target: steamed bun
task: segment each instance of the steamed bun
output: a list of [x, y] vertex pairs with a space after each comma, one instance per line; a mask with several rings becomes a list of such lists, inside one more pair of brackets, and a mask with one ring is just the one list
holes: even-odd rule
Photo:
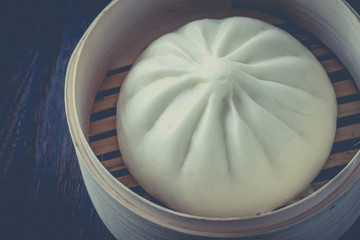
[[287, 203], [308, 187], [323, 165], [329, 154], [335, 136], [337, 108], [335, 94], [327, 75], [319, 63], [306, 48], [286, 32], [259, 20], [241, 17], [234, 17], [221, 20], [204, 19], [189, 23], [174, 32], [165, 35], [153, 42], [137, 60], [122, 85], [117, 108], [117, 127], [119, 144], [126, 166], [140, 185], [154, 197], [173, 209], [185, 213], [208, 217], [230, 217], [249, 216], [270, 211]]

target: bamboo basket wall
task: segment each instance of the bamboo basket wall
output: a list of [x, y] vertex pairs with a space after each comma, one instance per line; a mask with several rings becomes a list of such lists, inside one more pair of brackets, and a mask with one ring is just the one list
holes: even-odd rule
[[[117, 239], [202, 239], [208, 237], [247, 239], [338, 239], [360, 214], [360, 161], [358, 152], [360, 148], [360, 95], [358, 88], [360, 81], [360, 51], [357, 47], [360, 42], [360, 25], [358, 16], [341, 0], [287, 0], [270, 1], [224, 0], [169, 1], [161, 0], [145, 1], [137, 0], [112, 1], [94, 21], [86, 32], [76, 48], [69, 63], [66, 80], [65, 98], [68, 123], [87, 190], [99, 215], [105, 224]], [[121, 84], [136, 58], [150, 42], [165, 33], [171, 31], [192, 20], [208, 17], [215, 18], [223, 18], [229, 16], [248, 16], [264, 20], [289, 32], [304, 44], [319, 60], [328, 74], [333, 84], [338, 102], [338, 120], [335, 141], [328, 160], [312, 185], [314, 192], [307, 197], [292, 204], [265, 214], [247, 218], [205, 218], [179, 213], [163, 206], [144, 191], [131, 176], [122, 161], [116, 138], [115, 119], [117, 98]]]

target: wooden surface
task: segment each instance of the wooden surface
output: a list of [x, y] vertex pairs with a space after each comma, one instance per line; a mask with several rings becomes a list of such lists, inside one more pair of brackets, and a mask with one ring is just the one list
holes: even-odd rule
[[[82, 1], [78, 0], [16, 1], [1, 2], [0, 12], [0, 132], [0, 239], [114, 239], [98, 217], [86, 192], [68, 130], [64, 109], [63, 92], [66, 66], [73, 49], [90, 23], [109, 1], [103, 0]], [[342, 240], [360, 239], [360, 217], [347, 233], [343, 236]], [[350, 4], [360, 12], [360, 0], [348, 0]]]

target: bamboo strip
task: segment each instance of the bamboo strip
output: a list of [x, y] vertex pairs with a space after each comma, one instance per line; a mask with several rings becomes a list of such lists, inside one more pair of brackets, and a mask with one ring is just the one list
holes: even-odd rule
[[114, 158], [109, 160], [103, 161], [102, 162], [103, 166], [110, 172], [112, 172], [125, 168], [124, 162], [123, 161], [121, 157], [117, 157], [119, 158]]
[[352, 159], [356, 154], [359, 150], [360, 149], [353, 149], [355, 150], [351, 150], [333, 154], [331, 155], [323, 167], [323, 169], [332, 168], [332, 167], [341, 166], [347, 164], [349, 161], [349, 159]]
[[331, 73], [342, 70], [345, 68], [335, 59], [330, 59], [328, 60], [322, 61], [321, 63], [325, 69], [327, 73]]
[[343, 117], [350, 116], [355, 114], [359, 114], [360, 112], [360, 101], [353, 101], [355, 102], [351, 102], [338, 105], [338, 117]]
[[118, 177], [117, 180], [118, 180], [126, 186], [130, 188], [133, 187], [139, 186], [139, 185], [134, 178], [130, 175], [126, 175], [124, 176]]
[[331, 180], [325, 180], [323, 181], [317, 182], [312, 184], [312, 187], [314, 191], [316, 191], [320, 189], [321, 188]]
[[93, 106], [93, 111], [91, 112], [95, 113], [103, 110], [108, 109], [115, 107], [116, 107], [118, 98], [118, 94], [113, 94], [108, 96], [107, 96], [100, 99], [96, 101], [95, 102]]
[[98, 91], [101, 91], [117, 87], [120, 87], [125, 77], [128, 72], [129, 71], [127, 71], [117, 74], [111, 76], [105, 77], [105, 79], [103, 83], [99, 89]]
[[335, 142], [343, 141], [346, 140], [360, 137], [360, 124], [352, 124], [354, 125], [344, 126], [346, 127], [337, 128], [335, 136]]
[[119, 149], [116, 135], [115, 137], [112, 137], [108, 138], [93, 142], [90, 143], [90, 147], [91, 147], [95, 154], [95, 155], [99, 155], [117, 150]]
[[358, 91], [351, 80], [343, 80], [345, 81], [341, 81], [333, 83], [333, 86], [335, 91], [336, 97], [342, 97], [351, 95], [359, 93], [358, 92]]
[[[312, 49], [311, 51], [314, 55], [318, 57], [319, 56], [323, 56], [327, 54], [329, 54], [329, 52], [326, 48], [320, 47], [318, 48]], [[307, 36], [306, 34], [305, 36]]]
[[90, 136], [98, 134], [115, 129], [116, 123], [116, 117], [115, 115], [113, 116], [95, 121], [90, 123], [90, 127], [89, 134]]

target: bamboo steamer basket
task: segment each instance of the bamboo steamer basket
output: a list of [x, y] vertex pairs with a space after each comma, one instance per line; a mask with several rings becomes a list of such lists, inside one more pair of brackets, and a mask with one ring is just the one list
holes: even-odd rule
[[[360, 140], [360, 125], [355, 121], [360, 114], [360, 99], [357, 87], [360, 83], [360, 27], [359, 16], [342, 0], [279, 0], [275, 1], [221, 0], [172, 1], [160, 0], [123, 0], [111, 2], [92, 23], [78, 44], [69, 62], [66, 78], [65, 93], [65, 101], [68, 124], [85, 184], [94, 205], [99, 215], [112, 234], [118, 239], [193, 239], [216, 238], [245, 239], [338, 239], [360, 215], [360, 162], [357, 144]], [[338, 126], [333, 150], [322, 171], [313, 183], [314, 192], [288, 206], [263, 214], [250, 217], [228, 218], [207, 218], [180, 213], [167, 208], [159, 203], [141, 189], [127, 171], [122, 161], [116, 140], [115, 119], [117, 96], [121, 83], [134, 61], [148, 44], [158, 37], [192, 20], [208, 17], [215, 18], [222, 18], [235, 15], [256, 17], [279, 26], [299, 26], [306, 30], [296, 33], [296, 37], [306, 45], [321, 62], [332, 80], [338, 100]], [[285, 21], [276, 15], [287, 17]], [[271, 12], [270, 16], [262, 12]]]

